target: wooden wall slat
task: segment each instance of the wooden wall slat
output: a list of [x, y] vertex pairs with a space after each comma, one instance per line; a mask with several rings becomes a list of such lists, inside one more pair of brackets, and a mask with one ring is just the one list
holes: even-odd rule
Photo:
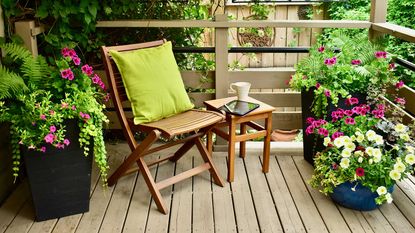
[[273, 89], [284, 88], [288, 88], [287, 82], [290, 78], [291, 75], [295, 73], [294, 68], [277, 68], [273, 69], [264, 70], [266, 69], [257, 70], [253, 70], [233, 71], [229, 71], [229, 83], [240, 81], [250, 82], [252, 84], [251, 88], [267, 88]]
[[275, 107], [300, 107], [301, 105], [301, 94], [299, 93], [284, 93], [286, 92], [279, 93], [275, 93], [277, 92], [269, 93], [262, 92], [258, 93], [251, 93], [248, 95], [260, 101], [268, 104]]
[[406, 101], [405, 110], [409, 112], [414, 115], [415, 115], [415, 90], [405, 85], [404, 87], [399, 90], [399, 96], [405, 98]]

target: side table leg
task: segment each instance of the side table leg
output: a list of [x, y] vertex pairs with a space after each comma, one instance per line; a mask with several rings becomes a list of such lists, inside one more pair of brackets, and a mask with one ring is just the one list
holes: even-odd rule
[[[246, 152], [246, 143], [245, 141], [241, 141], [240, 144], [240, 149], [239, 154], [241, 158], [245, 158]], [[240, 126], [240, 135], [246, 134], [246, 128], [247, 128], [245, 123], [241, 123]]]
[[268, 173], [269, 169], [270, 151], [271, 132], [272, 130], [272, 112], [270, 112], [268, 116], [265, 120], [265, 125], [266, 135], [264, 139], [263, 159], [263, 166], [262, 170], [264, 173]]
[[228, 149], [228, 182], [233, 182], [234, 180], [234, 169], [235, 151], [235, 147], [236, 129], [236, 125], [232, 119], [231, 122], [229, 125], [229, 130]]
[[211, 156], [212, 158], [213, 154], [213, 140], [212, 136], [213, 134], [212, 130], [209, 130], [206, 135], [207, 136], [207, 140], [206, 144], [207, 144], [206, 146], [210, 157]]

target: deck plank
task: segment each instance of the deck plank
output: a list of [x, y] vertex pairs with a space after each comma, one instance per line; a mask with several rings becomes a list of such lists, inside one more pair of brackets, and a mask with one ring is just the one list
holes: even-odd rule
[[0, 232], [4, 232], [9, 225], [11, 224], [13, 220], [25, 203], [29, 198], [30, 193], [29, 191], [29, 187], [27, 181], [25, 181], [21, 184], [20, 184], [16, 190], [10, 196], [1, 207], [0, 210]]
[[410, 181], [412, 180], [408, 179], [405, 179], [397, 183], [398, 185], [405, 194], [411, 199], [414, 204], [415, 202], [415, 184]]
[[307, 232], [314, 232], [319, 233], [328, 232], [328, 231], [319, 213], [302, 180], [300, 175], [295, 166], [294, 162], [291, 157], [283, 156], [277, 158], [283, 174], [288, 185], [290, 191], [293, 197], [301, 217], [306, 228]]
[[247, 177], [242, 159], [236, 156], [235, 161], [235, 180], [231, 184], [232, 191], [234, 200], [234, 204], [237, 227], [238, 232], [260, 232], [256, 214], [255, 209], [251, 195], [250, 186], [249, 188]]
[[[193, 178], [194, 185], [193, 190], [193, 232], [198, 233], [205, 233], [214, 232], [214, 227], [212, 195], [212, 189], [210, 180], [211, 180], [209, 172], [206, 171], [195, 176]], [[194, 165], [195, 167], [203, 163], [202, 157], [195, 152], [194, 159]]]
[[30, 228], [33, 223], [34, 215], [33, 205], [31, 201], [32, 200], [28, 200], [24, 205], [15, 218], [9, 226], [5, 232], [6, 233], [18, 233], [27, 232]]
[[[189, 178], [178, 183], [174, 185], [174, 190], [171, 211], [170, 209], [170, 214], [169, 233], [186, 233], [192, 231], [192, 178]], [[179, 160], [176, 165], [176, 174], [183, 172], [192, 168], [192, 156], [191, 152], [187, 152], [190, 154], [183, 155], [185, 156]]]
[[330, 232], [350, 232], [349, 228], [335, 204], [330, 198], [322, 194], [316, 190], [311, 187], [307, 182], [311, 177], [313, 173], [313, 169], [311, 165], [304, 160], [303, 158], [299, 157], [293, 157], [293, 158], [304, 181], [308, 190], [316, 205], [327, 227]]
[[362, 213], [365, 218], [368, 222], [375, 233], [389, 233], [396, 232], [393, 228], [389, 223], [387, 219], [383, 216], [379, 209], [374, 209], [376, 210], [368, 211], [363, 211]]
[[415, 232], [415, 229], [411, 224], [399, 210], [394, 203], [390, 204], [384, 204], [379, 207], [380, 210], [385, 217], [394, 229], [395, 231], [400, 233]]
[[[146, 233], [162, 233], [168, 231], [169, 219], [169, 214], [165, 215], [158, 211], [154, 201], [151, 202], [146, 229]], [[167, 162], [159, 165], [158, 167], [156, 181], [163, 180], [170, 177], [174, 175], [175, 166], [172, 162]], [[161, 189], [161, 194], [169, 211], [170, 211], [171, 198], [172, 190], [172, 186], [169, 186], [162, 190]]]
[[292, 197], [289, 191], [286, 183], [283, 176], [280, 168], [275, 158], [272, 158], [270, 164], [270, 171], [266, 174], [271, 190], [283, 227], [284, 231], [288, 233], [293, 232], [306, 232], [303, 224]]
[[282, 226], [271, 195], [264, 173], [262, 173], [262, 166], [259, 157], [251, 155], [247, 155], [245, 158], [245, 164], [247, 171], [249, 183], [251, 187], [251, 190], [259, 224], [261, 232], [283, 232]]
[[[230, 190], [230, 184], [227, 182], [225, 182], [225, 186], [221, 187], [213, 184], [213, 198], [214, 210], [215, 232], [218, 233], [228, 233], [237, 232], [234, 211], [232, 196], [232, 190]], [[224, 177], [227, 173], [226, 157], [226, 153], [222, 153], [221, 152], [222, 156], [215, 155], [213, 159], [221, 176]]]
[[350, 229], [353, 233], [375, 233], [370, 226], [360, 211], [358, 211], [350, 209], [340, 206], [338, 206], [339, 211], [340, 211], [344, 218]]
[[394, 201], [395, 204], [403, 214], [410, 223], [415, 227], [415, 205], [402, 191], [399, 187], [398, 188], [397, 186], [392, 194]]

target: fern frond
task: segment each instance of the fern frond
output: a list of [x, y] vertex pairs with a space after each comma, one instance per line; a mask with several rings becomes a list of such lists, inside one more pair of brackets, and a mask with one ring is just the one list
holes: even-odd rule
[[360, 66], [356, 66], [353, 70], [355, 73], [361, 76], [366, 77], [371, 77], [371, 75], [370, 71], [365, 68], [366, 67]]
[[21, 76], [8, 70], [8, 69], [1, 65], [0, 66], [0, 100], [8, 98], [11, 98], [17, 95], [24, 93], [28, 88], [25, 83]]

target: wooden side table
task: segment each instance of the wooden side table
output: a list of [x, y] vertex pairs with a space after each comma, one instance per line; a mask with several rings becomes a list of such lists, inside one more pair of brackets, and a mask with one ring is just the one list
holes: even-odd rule
[[[207, 140], [207, 146], [210, 153], [212, 152], [213, 143], [212, 140], [212, 132], [228, 141], [228, 176], [227, 180], [231, 183], [234, 179], [234, 170], [235, 148], [235, 143], [240, 141], [240, 157], [244, 158], [246, 153], [246, 141], [252, 139], [264, 136], [263, 163], [262, 172], [267, 173], [269, 169], [270, 147], [270, 143], [272, 127], [272, 112], [275, 108], [257, 100], [249, 97], [248, 101], [260, 104], [260, 107], [244, 116], [239, 116], [226, 113], [226, 117], [225, 121], [218, 124], [215, 127], [208, 135]], [[225, 98], [206, 101], [204, 103], [208, 110], [219, 111], [220, 107], [229, 102], [236, 99], [236, 97], [228, 97], [230, 98]], [[265, 128], [254, 122], [256, 120], [265, 120]], [[247, 134], [247, 126], [248, 126], [258, 131]], [[240, 134], [236, 135], [236, 128], [239, 123], [240, 127]], [[223, 127], [228, 127], [228, 132], [222, 130]]]

